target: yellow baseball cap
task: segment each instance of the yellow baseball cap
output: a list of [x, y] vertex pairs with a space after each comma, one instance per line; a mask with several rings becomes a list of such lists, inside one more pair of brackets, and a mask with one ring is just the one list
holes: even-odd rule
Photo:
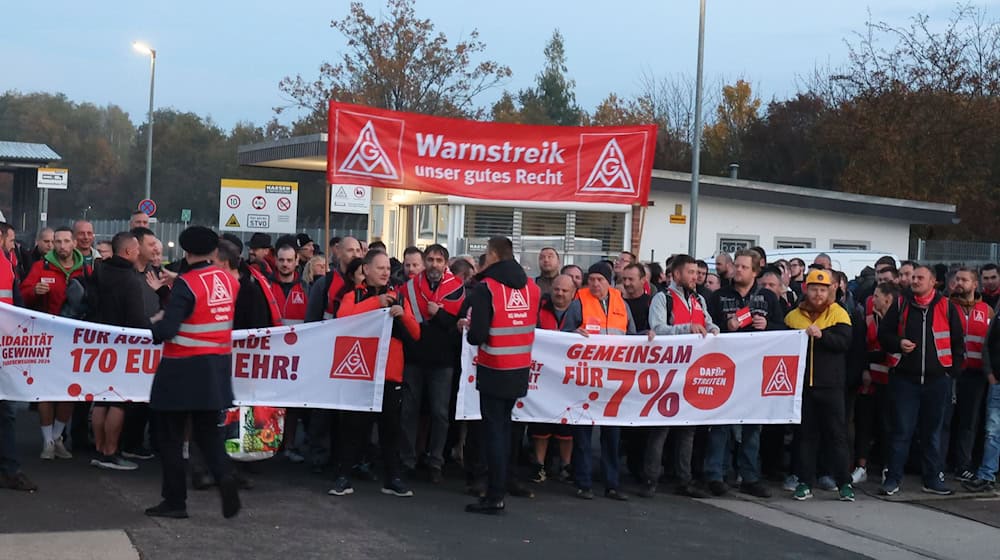
[[804, 284], [819, 284], [828, 286], [832, 285], [832, 278], [830, 273], [825, 270], [811, 270], [808, 274], [805, 280]]

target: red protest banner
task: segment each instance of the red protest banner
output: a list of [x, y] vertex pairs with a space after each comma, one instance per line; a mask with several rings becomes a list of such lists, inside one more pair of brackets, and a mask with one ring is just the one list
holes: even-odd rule
[[411, 190], [467, 197], [525, 201], [618, 203], [643, 205], [647, 203], [656, 138], [656, 126], [586, 127], [533, 126], [461, 120], [390, 111], [355, 105], [330, 102], [327, 177], [330, 184], [354, 184]]

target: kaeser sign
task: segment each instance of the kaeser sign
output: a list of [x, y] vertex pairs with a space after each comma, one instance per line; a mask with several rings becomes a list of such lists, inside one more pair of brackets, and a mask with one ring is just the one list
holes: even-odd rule
[[378, 187], [397, 188], [476, 198], [559, 202], [572, 201], [646, 205], [656, 139], [656, 126], [585, 127], [533, 126], [461, 120], [397, 112], [332, 102], [330, 107], [327, 176], [330, 184], [358, 184]]

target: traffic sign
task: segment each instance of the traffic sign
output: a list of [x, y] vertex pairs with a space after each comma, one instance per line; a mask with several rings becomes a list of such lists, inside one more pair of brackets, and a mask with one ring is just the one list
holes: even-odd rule
[[37, 171], [37, 188], [56, 189], [64, 190], [68, 188], [68, 169], [62, 168], [39, 168]]
[[138, 205], [138, 210], [143, 212], [148, 215], [146, 216], [153, 217], [157, 210], [156, 203], [151, 199], [143, 199]]
[[360, 214], [367, 214], [370, 212], [371, 200], [371, 187], [359, 185], [332, 185], [334, 188], [331, 198], [331, 212]]
[[240, 231], [280, 233], [292, 233], [296, 231], [296, 219], [298, 199], [298, 183], [286, 181], [261, 181], [223, 178], [220, 183], [219, 231]]
[[184, 222], [190, 222], [192, 214], [191, 213], [191, 209], [186, 208], [181, 210], [181, 221]]

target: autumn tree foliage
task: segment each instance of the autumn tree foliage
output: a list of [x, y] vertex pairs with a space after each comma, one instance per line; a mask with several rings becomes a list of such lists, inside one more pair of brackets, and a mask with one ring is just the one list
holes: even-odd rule
[[388, 0], [385, 17], [377, 17], [367, 12], [361, 2], [352, 2], [348, 16], [331, 22], [331, 27], [342, 34], [348, 43], [336, 62], [324, 62], [320, 67], [318, 77], [311, 79], [299, 75], [282, 79], [278, 87], [291, 104], [275, 109], [278, 113], [293, 108], [306, 111], [306, 115], [294, 123], [292, 129], [296, 134], [325, 131], [329, 100], [334, 100], [393, 110], [456, 117], [478, 117], [483, 111], [474, 102], [478, 95], [498, 85], [512, 74], [509, 68], [491, 60], [476, 61], [487, 49], [475, 29], [465, 39], [451, 44], [443, 33], [436, 31], [432, 21], [417, 17], [413, 0]]

